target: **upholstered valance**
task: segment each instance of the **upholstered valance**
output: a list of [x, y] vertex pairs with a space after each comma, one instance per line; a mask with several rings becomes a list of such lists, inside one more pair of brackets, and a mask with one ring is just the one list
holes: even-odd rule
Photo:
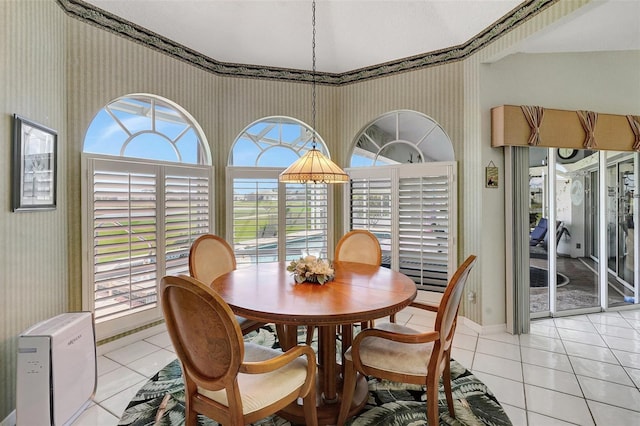
[[640, 117], [631, 115], [619, 115], [598, 113], [591, 111], [580, 111], [560, 110], [540, 107], [504, 105], [492, 108], [492, 147], [509, 146], [532, 146], [583, 149], [592, 149], [622, 151], [629, 151], [640, 150]]
[[536, 146], [540, 144], [540, 128], [544, 115], [544, 108], [537, 106], [521, 106], [521, 109], [531, 129], [531, 133], [528, 142], [529, 146]]
[[636, 151], [640, 151], [640, 116], [627, 115], [627, 119], [634, 135], [635, 140], [634, 142], [633, 149]]

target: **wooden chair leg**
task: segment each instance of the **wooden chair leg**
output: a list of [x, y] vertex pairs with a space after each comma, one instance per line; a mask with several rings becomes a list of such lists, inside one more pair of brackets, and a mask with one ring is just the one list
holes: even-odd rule
[[451, 377], [450, 362], [450, 358], [449, 353], [445, 354], [447, 360], [449, 360], [445, 365], [442, 378], [443, 382], [444, 389], [446, 397], [448, 409], [451, 417], [455, 419], [455, 412], [453, 403], [452, 390]]
[[348, 360], [344, 360], [344, 378], [342, 398], [341, 406], [337, 422], [337, 426], [343, 426], [347, 419], [349, 410], [350, 409], [355, 391], [357, 373], [352, 362]]
[[427, 419], [428, 425], [433, 426], [439, 426], [438, 396], [439, 379], [437, 376], [436, 378], [428, 377], [427, 382], [427, 399], [426, 403]]
[[306, 333], [306, 338], [305, 343], [310, 346], [312, 342], [315, 330], [315, 326], [307, 326]]
[[316, 386], [311, 386], [309, 392], [303, 399], [303, 406], [305, 421], [306, 425], [314, 426], [318, 426], [317, 412], [316, 401]]
[[342, 377], [344, 377], [345, 371], [345, 358], [344, 353], [350, 348], [352, 344], [354, 331], [354, 324], [344, 324], [338, 327], [342, 328], [341, 329], [342, 339], [341, 358], [342, 362], [341, 363], [342, 367], [341, 372]]
[[[185, 426], [197, 426], [197, 413], [193, 407], [193, 397], [197, 391], [197, 387], [193, 381], [187, 378], [184, 374], [183, 377], [185, 388]], [[183, 369], [184, 372], [184, 366], [180, 365]]]

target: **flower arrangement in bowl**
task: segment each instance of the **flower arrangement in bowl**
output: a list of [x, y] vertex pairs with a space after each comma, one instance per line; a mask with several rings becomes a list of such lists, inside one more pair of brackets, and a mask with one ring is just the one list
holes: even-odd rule
[[299, 260], [293, 260], [287, 268], [287, 271], [292, 272], [295, 280], [297, 283], [308, 282], [313, 282], [321, 285], [333, 279], [334, 277], [334, 271], [329, 262], [312, 255], [309, 255], [299, 258]]

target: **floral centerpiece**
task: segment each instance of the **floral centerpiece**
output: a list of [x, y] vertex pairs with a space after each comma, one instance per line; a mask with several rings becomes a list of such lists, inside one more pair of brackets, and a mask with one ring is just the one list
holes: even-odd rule
[[321, 285], [333, 279], [334, 277], [334, 271], [329, 262], [312, 255], [307, 255], [297, 260], [293, 260], [287, 268], [287, 271], [292, 272], [295, 280], [297, 283], [308, 282], [316, 282]]

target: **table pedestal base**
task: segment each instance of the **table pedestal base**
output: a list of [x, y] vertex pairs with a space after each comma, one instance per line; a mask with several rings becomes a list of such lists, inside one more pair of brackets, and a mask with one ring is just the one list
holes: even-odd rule
[[[317, 413], [319, 425], [336, 425], [342, 401], [342, 390], [338, 394], [338, 400], [335, 402], [325, 402], [321, 394], [321, 390], [317, 387]], [[365, 376], [359, 375], [356, 383], [356, 387], [353, 399], [349, 413], [350, 417], [360, 412], [365, 405], [368, 399], [368, 386]], [[303, 407], [301, 398], [296, 402], [291, 404], [278, 413], [278, 415], [296, 424], [305, 424], [305, 420]]]

